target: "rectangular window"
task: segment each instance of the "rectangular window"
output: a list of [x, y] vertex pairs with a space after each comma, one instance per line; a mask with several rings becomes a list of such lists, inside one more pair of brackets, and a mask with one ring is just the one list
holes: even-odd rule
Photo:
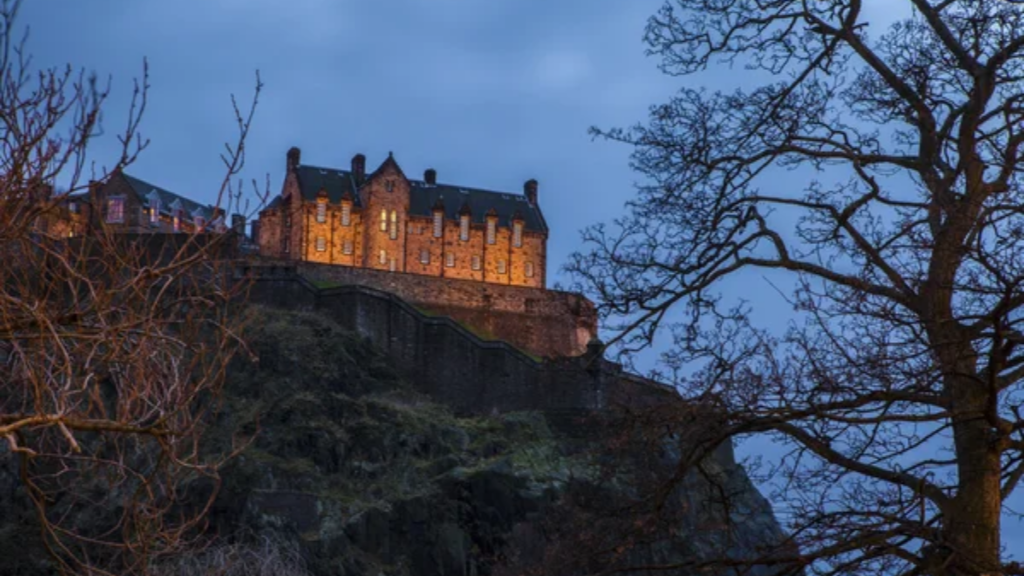
[[321, 236], [316, 238], [316, 251], [321, 252], [326, 252], [326, 238]]
[[389, 271], [391, 272], [395, 272], [397, 268], [397, 262], [396, 258], [391, 258], [389, 264]]
[[469, 224], [470, 224], [468, 215], [462, 215], [460, 219], [460, 241], [468, 241], [469, 237]]
[[353, 240], [345, 240], [343, 244], [343, 253], [350, 256], [353, 252]]
[[443, 221], [443, 213], [439, 212], [434, 212], [433, 229], [433, 236], [437, 238], [442, 237]]
[[69, 203], [69, 211], [74, 214], [78, 213], [78, 203], [73, 201]]
[[497, 268], [498, 274], [506, 274], [507, 271], [506, 262], [505, 260], [499, 260], [497, 264]]
[[342, 202], [341, 223], [342, 226], [350, 226], [351, 222], [351, 204], [348, 202]]
[[327, 203], [324, 201], [317, 201], [316, 222], [321, 223], [325, 223], [327, 215]]
[[455, 266], [455, 262], [454, 253], [450, 252], [449, 252], [447, 253], [446, 254], [446, 266], [449, 267], [453, 267]]
[[523, 226], [522, 222], [513, 222], [513, 243], [514, 247], [522, 247], [522, 232]]
[[420, 262], [423, 264], [430, 264], [430, 255], [429, 250], [425, 249], [420, 249]]
[[387, 210], [382, 208], [380, 216], [380, 231], [387, 231]]
[[180, 231], [181, 227], [181, 214], [179, 211], [175, 211], [173, 218], [173, 230], [176, 232]]
[[110, 197], [107, 201], [107, 207], [106, 222], [111, 223], [123, 223], [125, 214], [124, 210], [125, 206], [125, 201], [124, 197]]
[[534, 267], [532, 262], [526, 262], [524, 268], [526, 277], [533, 277], [534, 275]]
[[392, 210], [390, 216], [390, 231], [389, 235], [392, 240], [397, 239], [398, 235], [398, 228], [397, 215], [396, 211]]
[[471, 260], [471, 264], [472, 270], [481, 270], [481, 260], [479, 255], [474, 255]]
[[486, 237], [487, 244], [496, 244], [496, 220], [492, 218], [488, 218], [487, 224], [487, 228]]
[[387, 263], [387, 254], [386, 250], [382, 249], [381, 249], [379, 253], [379, 263], [382, 265]]

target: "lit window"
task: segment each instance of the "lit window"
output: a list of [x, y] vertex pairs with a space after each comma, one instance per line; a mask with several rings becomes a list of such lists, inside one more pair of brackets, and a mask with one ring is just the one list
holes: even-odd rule
[[342, 226], [350, 226], [351, 220], [351, 204], [348, 202], [342, 202], [341, 222]]
[[124, 223], [124, 215], [125, 199], [122, 197], [110, 197], [107, 201], [107, 209], [106, 222], [111, 223]]
[[398, 234], [398, 230], [397, 215], [396, 211], [392, 210], [390, 216], [390, 235], [389, 233], [391, 239], [397, 239]]
[[380, 231], [387, 231], [387, 210], [382, 208], [380, 216]]
[[350, 256], [353, 252], [353, 240], [345, 240], [343, 244], [343, 253]]
[[534, 267], [532, 262], [526, 262], [524, 268], [526, 277], [533, 277], [534, 275]]
[[326, 222], [327, 208], [327, 202], [322, 200], [317, 202], [316, 220], [318, 223], [322, 223]]
[[443, 217], [443, 213], [439, 211], [434, 211], [433, 230], [433, 237], [442, 237]]
[[379, 263], [382, 265], [387, 263], [387, 254], [386, 250], [382, 249], [381, 249], [379, 253]]
[[497, 264], [497, 270], [499, 274], [506, 274], [506, 261], [504, 260], [499, 260]]
[[517, 221], [513, 223], [513, 243], [514, 247], [522, 247], [522, 232], [523, 226], [522, 222]]
[[175, 211], [173, 218], [173, 230], [176, 232], [180, 231], [181, 227], [181, 219], [182, 215], [181, 211]]
[[199, 232], [204, 227], [206, 223], [204, 218], [202, 217], [196, 217], [194, 222], [195, 224], [195, 232]]
[[393, 272], [397, 271], [396, 270], [397, 265], [396, 258], [391, 258], [389, 264], [389, 271]]
[[462, 215], [460, 219], [460, 240], [464, 241], [468, 241], [469, 237], [469, 215]]
[[423, 264], [430, 264], [430, 255], [429, 251], [425, 249], [421, 249], [420, 254], [420, 262]]
[[487, 225], [487, 233], [486, 240], [488, 244], [496, 244], [496, 220], [493, 218], [488, 218]]
[[325, 237], [316, 237], [316, 251], [321, 252], [326, 251], [326, 241]]
[[481, 260], [479, 255], [473, 255], [472, 258], [471, 262], [471, 266], [473, 270], [480, 270], [481, 268]]
[[450, 252], [446, 253], [446, 266], [449, 267], [454, 267], [455, 263], [454, 253]]

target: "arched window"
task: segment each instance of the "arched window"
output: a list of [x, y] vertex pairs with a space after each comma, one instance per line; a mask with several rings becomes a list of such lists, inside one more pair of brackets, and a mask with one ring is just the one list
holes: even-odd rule
[[390, 214], [390, 238], [395, 240], [398, 236], [398, 228], [397, 215], [396, 211], [392, 210]]
[[382, 208], [380, 216], [380, 231], [387, 231], [387, 210]]

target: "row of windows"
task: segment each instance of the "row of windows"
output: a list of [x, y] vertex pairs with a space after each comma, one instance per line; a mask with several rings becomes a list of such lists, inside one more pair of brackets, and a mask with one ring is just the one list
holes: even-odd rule
[[[107, 202], [106, 223], [125, 223], [125, 197], [108, 197]], [[150, 209], [140, 208], [140, 221], [144, 221], [148, 220], [151, 224], [158, 224], [160, 220], [159, 202], [154, 202]], [[180, 210], [176, 210], [172, 217], [173, 231], [180, 231], [183, 220], [184, 212]], [[194, 228], [198, 231], [204, 229], [207, 223], [205, 218], [201, 216], [194, 216], [193, 220]], [[77, 213], [77, 205], [75, 205], [75, 210]]]
[[[341, 216], [341, 225], [346, 227], [351, 225], [351, 204], [346, 202], [342, 203]], [[327, 205], [326, 201], [321, 201], [317, 203], [316, 218], [316, 222], [321, 223], [325, 223], [327, 220]]]
[[[398, 229], [397, 212], [393, 210], [389, 213], [386, 209], [382, 209], [380, 215], [380, 231], [389, 232], [390, 239], [397, 239]], [[432, 231], [434, 237], [441, 238], [443, 231], [443, 214], [435, 211], [433, 220]], [[465, 241], [469, 240], [470, 219], [469, 215], [461, 215], [460, 220], [460, 240]], [[522, 235], [523, 227], [522, 222], [513, 222], [513, 246], [522, 247]], [[486, 232], [486, 240], [488, 244], [496, 244], [496, 220], [489, 219]], [[342, 226], [351, 226], [351, 205], [347, 203], [342, 204], [341, 222]], [[326, 223], [327, 203], [322, 201], [317, 204], [316, 222], [321, 223]]]

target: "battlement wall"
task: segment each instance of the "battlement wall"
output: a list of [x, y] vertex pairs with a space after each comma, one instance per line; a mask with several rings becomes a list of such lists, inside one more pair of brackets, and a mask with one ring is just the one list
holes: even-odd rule
[[568, 292], [405, 273], [398, 273], [357, 267], [289, 261], [262, 261], [261, 266], [273, 265], [294, 266], [297, 272], [319, 286], [359, 285], [394, 294], [418, 308], [431, 314], [447, 316], [467, 326], [485, 339], [504, 340], [537, 357], [575, 356], [583, 353], [589, 341], [597, 336], [597, 314], [594, 305], [582, 295]]
[[394, 294], [361, 285], [320, 288], [299, 274], [295, 266], [263, 267], [241, 267], [238, 272], [252, 279], [250, 302], [286, 309], [303, 310], [327, 315], [342, 326], [367, 338], [386, 352], [400, 372], [419, 390], [462, 414], [485, 414], [525, 410], [599, 410], [613, 405], [658, 402], [678, 397], [671, 388], [624, 373], [620, 365], [604, 360], [594, 347], [575, 357], [539, 360], [504, 342], [484, 340], [451, 319], [426, 313]]

